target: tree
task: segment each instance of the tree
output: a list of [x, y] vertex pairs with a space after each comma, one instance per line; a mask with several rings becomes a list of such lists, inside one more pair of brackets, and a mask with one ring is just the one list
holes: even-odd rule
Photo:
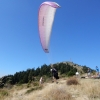
[[40, 73], [40, 68], [38, 67], [35, 71], [35, 76], [38, 76]]

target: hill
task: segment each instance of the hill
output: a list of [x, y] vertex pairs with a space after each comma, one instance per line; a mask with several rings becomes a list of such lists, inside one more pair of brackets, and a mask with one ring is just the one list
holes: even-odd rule
[[[1, 88], [6, 87], [10, 87], [12, 85], [18, 84], [22, 84], [29, 83], [33, 81], [39, 81], [40, 77], [43, 76], [45, 77], [45, 81], [47, 81], [49, 77], [50, 79], [52, 76], [50, 72], [51, 65], [47, 65], [45, 64], [43, 65], [42, 66], [35, 69], [34, 68], [30, 69], [28, 69], [25, 71], [16, 72], [14, 75], [8, 75], [1, 78], [0, 79], [0, 86]], [[53, 68], [54, 67], [58, 70], [60, 78], [61, 77], [65, 76], [67, 77], [75, 75], [75, 74], [77, 71], [81, 74], [87, 73], [87, 71], [89, 67], [85, 66], [82, 66], [72, 62], [64, 61], [66, 62], [61, 62], [53, 64]], [[93, 72], [95, 71], [91, 69], [91, 72]]]

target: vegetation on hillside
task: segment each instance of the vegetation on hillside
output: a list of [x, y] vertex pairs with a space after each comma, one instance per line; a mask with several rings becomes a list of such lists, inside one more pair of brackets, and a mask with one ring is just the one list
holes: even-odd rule
[[[44, 64], [43, 66], [42, 64], [42, 66], [35, 69], [36, 68], [28, 69], [25, 71], [16, 72], [14, 75], [9, 75], [5, 76], [0, 79], [1, 80], [0, 85], [2, 88], [6, 82], [7, 85], [8, 84], [13, 84], [11, 85], [17, 84], [30, 83], [28, 82], [34, 81], [38, 81], [41, 76], [45, 76], [50, 78], [51, 77], [51, 73], [50, 70], [51, 66], [49, 65]], [[63, 75], [67, 76], [71, 76], [75, 75], [75, 74], [77, 70], [77, 68], [73, 66], [75, 66], [77, 65], [73, 63], [73, 64], [68, 63], [66, 62], [67, 63], [62, 62], [62, 63], [53, 64], [54, 67], [58, 70], [59, 74], [63, 76]], [[88, 68], [87, 66], [83, 66], [82, 69], [84, 73], [86, 73]]]

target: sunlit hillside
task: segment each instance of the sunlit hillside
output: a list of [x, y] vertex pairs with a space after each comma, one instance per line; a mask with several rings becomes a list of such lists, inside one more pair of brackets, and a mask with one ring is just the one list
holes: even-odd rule
[[[60, 79], [58, 80], [58, 84], [55, 83], [57, 82], [52, 83], [52, 77], [50, 73], [50, 65], [47, 66], [45, 63], [41, 68], [37, 68], [36, 70], [32, 69], [28, 69], [28, 70], [15, 73], [15, 75], [14, 76], [10, 75], [3, 77], [0, 80], [0, 100], [100, 100], [100, 81], [99, 79], [95, 79], [95, 72], [91, 69], [92, 70], [91, 77], [87, 77], [87, 71], [88, 67], [79, 65], [72, 62], [62, 62], [54, 64], [53, 65], [58, 71]], [[39, 84], [39, 80], [42, 74], [44, 81], [45, 82], [41, 85]], [[76, 77], [75, 74], [77, 70], [80, 74], [80, 75]], [[34, 74], [34, 78], [33, 76]]]
[[[73, 78], [63, 78], [58, 80], [59, 83], [58, 84], [50, 82], [51, 81], [44, 83], [43, 82], [43, 86], [39, 86], [38, 83], [33, 83], [35, 82], [28, 84], [19, 85], [14, 85], [13, 87], [9, 89], [5, 88], [4, 89], [0, 89], [0, 100], [100, 100], [100, 80], [98, 79], [83, 79], [77, 78], [79, 79]], [[69, 80], [70, 81], [73, 80], [72, 85], [71, 84], [67, 84]], [[79, 84], [75, 84], [75, 79], [78, 83]]]

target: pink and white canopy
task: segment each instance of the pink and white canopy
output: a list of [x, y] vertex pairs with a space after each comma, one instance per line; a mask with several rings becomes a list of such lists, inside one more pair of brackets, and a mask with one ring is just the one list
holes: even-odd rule
[[56, 2], [52, 2], [48, 1], [47, 2], [43, 2], [40, 6], [38, 16], [38, 23], [39, 33], [40, 39], [42, 46], [43, 49], [45, 53], [49, 53], [49, 45], [50, 37], [52, 29], [52, 27], [53, 23], [56, 10], [56, 9], [60, 7]]

